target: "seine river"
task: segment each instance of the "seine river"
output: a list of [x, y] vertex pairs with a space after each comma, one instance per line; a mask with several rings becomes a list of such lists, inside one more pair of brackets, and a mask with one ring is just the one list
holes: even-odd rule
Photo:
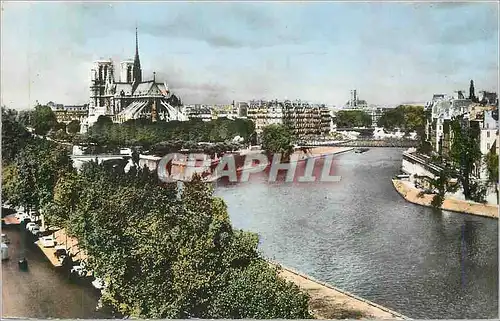
[[[297, 185], [281, 184], [268, 185], [262, 176], [257, 176], [249, 182], [236, 185], [219, 185], [215, 192], [226, 200], [234, 227], [257, 232], [261, 237], [261, 250], [264, 255], [319, 279], [414, 318], [497, 318], [498, 311], [498, 220], [459, 214], [434, 212], [430, 209], [406, 203], [393, 188], [389, 179], [398, 172], [401, 162], [401, 149], [373, 149], [363, 154], [349, 153], [335, 156], [335, 175], [342, 175], [342, 180], [338, 183]], [[70, 282], [65, 274], [55, 270], [35, 245], [29, 243], [25, 252], [30, 265], [28, 272], [20, 272], [17, 266], [20, 246], [19, 229], [12, 227], [3, 230], [11, 238], [10, 251], [11, 260], [2, 262], [2, 317], [61, 318], [101, 318], [110, 316], [95, 311], [98, 293], [88, 285], [78, 285]]]
[[245, 183], [227, 185], [219, 184], [215, 192], [226, 201], [233, 225], [237, 228], [257, 232], [261, 238], [260, 249], [265, 256], [338, 287], [397, 311], [412, 318], [498, 318], [498, 221], [493, 219], [433, 210], [406, 202], [393, 188], [390, 178], [397, 174], [401, 165], [401, 149], [385, 148], [372, 148], [368, 152], [359, 154], [351, 152], [335, 156], [335, 175], [342, 175], [341, 181], [336, 183], [295, 185], [267, 183], [263, 174]]

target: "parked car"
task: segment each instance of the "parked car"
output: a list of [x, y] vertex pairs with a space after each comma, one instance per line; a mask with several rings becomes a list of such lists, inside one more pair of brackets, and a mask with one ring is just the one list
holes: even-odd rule
[[45, 247], [54, 247], [55, 245], [55, 240], [53, 236], [51, 234], [50, 236], [46, 236], [41, 238], [41, 244]]
[[100, 278], [96, 278], [93, 282], [92, 280], [92, 284], [96, 289], [101, 290], [107, 287], [107, 285], [105, 281]]
[[40, 228], [37, 226], [34, 227], [30, 230], [31, 232], [34, 236], [38, 236], [39, 234], [40, 232], [41, 234]]
[[39, 230], [39, 226], [36, 223], [32, 222], [30, 222], [26, 224], [26, 228], [28, 231], [32, 231], [34, 228], [38, 228]]
[[77, 265], [73, 266], [70, 272], [72, 275], [76, 275], [80, 277], [84, 277], [87, 273], [87, 271], [80, 265]]
[[10, 238], [9, 240], [6, 234], [1, 234], [1, 242], [7, 244], [11, 243], [10, 242]]
[[8, 247], [5, 243], [1, 243], [2, 260], [2, 261], [5, 260], [9, 259]]
[[25, 214], [27, 213], [20, 212], [16, 212], [15, 216], [18, 220], [22, 221], [25, 218], [29, 218], [29, 215]]

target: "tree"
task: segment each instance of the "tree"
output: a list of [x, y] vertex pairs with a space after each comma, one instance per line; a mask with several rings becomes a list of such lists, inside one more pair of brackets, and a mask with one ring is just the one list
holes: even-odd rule
[[13, 113], [6, 109], [2, 107], [2, 160], [7, 163], [13, 161], [16, 155], [25, 145], [31, 138], [30, 133], [21, 124], [16, 121]]
[[262, 137], [262, 149], [266, 151], [269, 156], [273, 154], [278, 153], [282, 155], [286, 160], [293, 152], [293, 137], [290, 131], [286, 126], [278, 124], [273, 124], [263, 128]]
[[51, 202], [53, 198], [54, 187], [60, 175], [73, 170], [71, 160], [68, 155], [68, 151], [59, 145], [48, 141], [44, 139], [36, 139], [24, 147], [18, 155], [16, 159], [16, 163], [18, 170], [18, 176], [20, 189], [19, 191], [20, 203], [26, 207], [35, 208], [42, 207]]
[[337, 125], [337, 127], [342, 128], [365, 127], [370, 127], [372, 123], [371, 116], [367, 113], [363, 111], [359, 110], [341, 110], [336, 113], [335, 121]]
[[57, 125], [57, 122], [55, 114], [49, 106], [42, 106], [40, 105], [35, 107], [35, 111], [32, 116], [32, 124], [35, 130], [35, 133], [41, 135], [45, 135], [53, 128]]
[[475, 194], [474, 188], [479, 188], [478, 184], [473, 184], [473, 172], [474, 168], [478, 168], [481, 161], [481, 152], [479, 148], [479, 140], [477, 130], [477, 128], [471, 128], [467, 121], [461, 117], [457, 117], [452, 120], [450, 125], [453, 136], [451, 144], [450, 153], [451, 160], [459, 167], [459, 179], [463, 188], [463, 192], [466, 199], [473, 199], [471, 195]]
[[18, 113], [17, 121], [24, 127], [32, 127], [33, 125], [33, 116], [35, 111], [33, 110], [23, 110]]
[[[89, 256], [89, 264], [96, 275], [106, 280], [108, 286], [102, 297], [103, 303], [128, 316], [147, 318], [303, 318], [310, 317], [307, 308], [308, 297], [295, 286], [278, 277], [276, 271], [260, 258], [257, 249], [257, 237], [253, 234], [232, 230], [226, 205], [221, 199], [214, 197], [211, 185], [203, 183], [198, 175], [179, 191], [174, 183], [160, 186], [153, 179], [145, 180], [124, 174], [116, 176], [100, 165], [89, 163], [82, 168], [78, 201], [70, 219], [70, 229]], [[237, 291], [244, 293], [244, 297], [235, 295]]]
[[399, 128], [407, 132], [415, 131], [420, 135], [418, 136], [423, 136], [423, 132], [425, 127], [426, 118], [426, 114], [423, 106], [411, 106], [401, 105], [395, 108], [384, 110], [383, 114], [379, 119], [377, 125], [383, 127], [388, 130], [394, 130], [395, 128]]
[[430, 184], [431, 188], [437, 191], [437, 194], [433, 198], [431, 205], [436, 208], [440, 208], [444, 201], [446, 193], [451, 192], [453, 193], [457, 191], [459, 186], [451, 180], [456, 176], [456, 172], [449, 166], [445, 166], [445, 168], [440, 172], [439, 176], [433, 179], [428, 177], [424, 177], [428, 182]]
[[20, 185], [19, 174], [18, 169], [15, 163], [10, 163], [10, 164], [2, 166], [2, 200], [6, 201], [15, 206], [24, 205], [21, 199], [20, 194], [21, 196], [22, 186]]
[[489, 184], [494, 186], [497, 196], [497, 201], [498, 199], [499, 192], [498, 188], [499, 178], [498, 174], [499, 168], [499, 157], [496, 153], [496, 146], [493, 146], [490, 151], [489, 151], [485, 157], [484, 161], [486, 165], [486, 169], [488, 174], [488, 182]]
[[54, 187], [53, 201], [46, 203], [43, 209], [45, 221], [48, 223], [56, 226], [67, 227], [71, 214], [74, 210], [78, 201], [80, 190], [79, 177], [75, 171], [63, 172], [59, 177]]
[[76, 133], [80, 132], [80, 127], [81, 125], [79, 121], [77, 120], [72, 120], [67, 126], [67, 131], [72, 134], [76, 134]]

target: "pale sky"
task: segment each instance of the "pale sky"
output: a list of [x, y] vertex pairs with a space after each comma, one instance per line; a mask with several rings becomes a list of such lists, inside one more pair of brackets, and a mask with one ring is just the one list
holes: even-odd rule
[[436, 93], [452, 93], [456, 90], [468, 90], [470, 78], [475, 81], [476, 90], [497, 91], [499, 62], [499, 7], [497, 3], [369, 3], [333, 2], [311, 3], [285, 2], [263, 3], [221, 2], [205, 3], [141, 2], [77, 3], [45, 2], [36, 3], [4, 2], [1, 20], [1, 103], [10, 108], [23, 109], [32, 106], [37, 99], [41, 104], [50, 101], [66, 104], [88, 103], [90, 69], [94, 59], [113, 58], [117, 69], [119, 61], [133, 58], [135, 42], [134, 36], [136, 23], [139, 29], [139, 46], [144, 79], [151, 79], [153, 71], [186, 103], [229, 103], [233, 100], [266, 99], [299, 99], [342, 106], [348, 99], [350, 89], [357, 89], [359, 96], [370, 104], [392, 104], [427, 101]]

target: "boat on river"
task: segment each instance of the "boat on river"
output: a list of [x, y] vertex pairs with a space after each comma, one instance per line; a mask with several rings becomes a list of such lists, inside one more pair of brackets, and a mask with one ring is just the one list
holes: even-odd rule
[[363, 153], [369, 150], [369, 148], [359, 148], [355, 150], [355, 153]]

